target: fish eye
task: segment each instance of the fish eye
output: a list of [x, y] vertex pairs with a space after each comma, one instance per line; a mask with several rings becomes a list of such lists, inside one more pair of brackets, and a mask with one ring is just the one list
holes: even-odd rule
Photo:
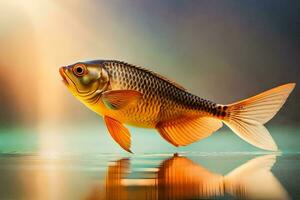
[[81, 64], [74, 66], [73, 70], [74, 74], [78, 76], [82, 76], [86, 74], [86, 70], [87, 71], [85, 66]]

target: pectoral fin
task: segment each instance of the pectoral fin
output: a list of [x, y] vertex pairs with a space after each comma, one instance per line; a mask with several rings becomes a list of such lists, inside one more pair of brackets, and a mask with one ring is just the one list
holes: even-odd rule
[[131, 138], [130, 133], [127, 128], [118, 121], [112, 118], [105, 116], [104, 115], [104, 120], [108, 129], [109, 132], [114, 140], [125, 150], [131, 153], [133, 152], [130, 150], [131, 144]]
[[133, 103], [135, 102], [142, 97], [142, 93], [139, 92], [134, 90], [112, 90], [110, 91], [104, 92], [101, 97], [102, 100], [106, 107], [110, 109], [117, 110], [122, 108], [131, 103]]

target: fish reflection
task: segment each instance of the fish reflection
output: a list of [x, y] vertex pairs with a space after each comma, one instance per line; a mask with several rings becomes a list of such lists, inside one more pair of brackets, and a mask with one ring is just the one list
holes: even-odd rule
[[104, 193], [91, 193], [88, 199], [152, 199], [175, 199], [218, 199], [222, 197], [231, 197], [234, 199], [270, 199], [274, 200], [279, 199], [289, 199], [287, 192], [272, 173], [271, 170], [276, 161], [276, 155], [268, 155], [257, 157], [238, 167], [225, 176], [212, 172], [198, 164], [187, 158], [182, 156], [175, 155], [163, 162], [154, 173], [153, 178], [136, 179], [125, 177], [130, 176], [130, 159], [122, 159], [118, 161], [112, 166], [109, 167], [107, 172]]
[[129, 159], [121, 159], [115, 163], [115, 165], [109, 167], [107, 172], [106, 181], [105, 186], [106, 184], [106, 199], [128, 199], [128, 196], [126, 188], [122, 186], [122, 181], [126, 176], [129, 173], [130, 161]]
[[185, 157], [180, 157], [176, 156], [163, 162], [158, 172], [158, 186], [159, 190], [158, 195], [158, 199], [188, 199], [197, 197], [204, 198], [209, 198], [220, 197], [228, 194], [236, 198], [241, 199], [289, 199], [286, 191], [274, 176], [270, 170], [276, 161], [276, 155], [267, 155], [255, 158], [235, 169], [226, 176], [214, 173]]

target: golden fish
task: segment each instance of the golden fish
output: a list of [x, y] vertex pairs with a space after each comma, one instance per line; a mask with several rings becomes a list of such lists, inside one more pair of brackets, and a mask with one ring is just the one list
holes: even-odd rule
[[67, 66], [61, 67], [59, 70], [64, 82], [73, 95], [93, 111], [103, 116], [108, 130], [113, 138], [121, 147], [130, 152], [131, 143], [131, 139], [129, 131], [123, 124], [128, 124], [136, 126], [157, 129], [161, 136], [170, 143], [176, 146], [184, 146], [209, 136], [214, 132], [221, 128], [224, 123], [240, 137], [249, 143], [257, 147], [267, 150], [277, 150], [277, 146], [268, 131], [263, 125], [271, 119], [280, 109], [295, 86], [295, 83], [286, 84], [272, 89], [247, 99], [228, 105], [217, 104], [211, 101], [204, 99], [192, 94], [181, 86], [156, 73], [149, 70], [122, 62], [113, 60], [94, 60], [96, 61], [80, 62]]

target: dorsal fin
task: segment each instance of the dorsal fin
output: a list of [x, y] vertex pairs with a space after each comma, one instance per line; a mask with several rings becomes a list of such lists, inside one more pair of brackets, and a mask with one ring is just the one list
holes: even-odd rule
[[161, 79], [171, 84], [179, 89], [184, 90], [182, 91], [187, 91], [187, 89], [182, 86], [174, 81], [171, 80], [151, 70], [147, 69], [146, 68], [134, 65], [121, 61], [113, 60], [110, 60], [106, 62], [110, 62], [115, 63], [122, 65], [130, 67], [141, 70], [142, 71], [146, 73], [148, 73], [159, 78], [160, 79]]

